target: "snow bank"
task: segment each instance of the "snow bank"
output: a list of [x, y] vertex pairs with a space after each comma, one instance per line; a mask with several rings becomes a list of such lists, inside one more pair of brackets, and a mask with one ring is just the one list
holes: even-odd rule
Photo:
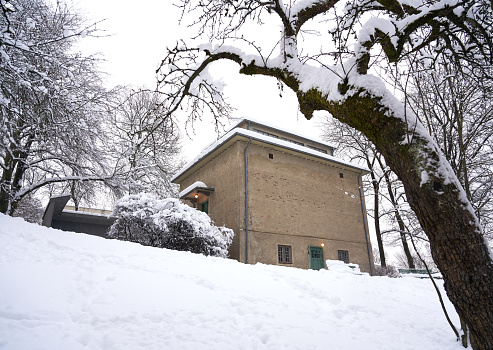
[[[461, 349], [444, 318], [430, 281], [410, 278], [394, 279], [324, 270], [316, 271], [264, 265], [246, 265], [230, 260], [142, 246], [138, 244], [55, 230], [26, 223], [21, 219], [0, 215], [0, 346], [1, 350], [108, 349], [128, 350], [197, 349], [363, 349], [368, 350], [403, 349], [437, 350]], [[451, 306], [447, 304], [456, 325], [458, 320]]]

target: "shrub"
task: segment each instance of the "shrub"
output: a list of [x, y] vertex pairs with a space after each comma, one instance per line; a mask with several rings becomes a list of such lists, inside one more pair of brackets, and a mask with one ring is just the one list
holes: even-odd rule
[[110, 236], [117, 239], [139, 243], [143, 245], [197, 253], [214, 256], [227, 257], [234, 233], [231, 229], [215, 226], [208, 215], [182, 203], [177, 199], [171, 198], [160, 200], [149, 194], [138, 194], [123, 197], [116, 204], [113, 214], [117, 217], [109, 232]]
[[386, 276], [392, 278], [396, 278], [400, 277], [400, 273], [399, 272], [394, 266], [390, 265], [388, 265], [385, 267], [380, 266], [375, 264], [375, 269], [374, 276]]

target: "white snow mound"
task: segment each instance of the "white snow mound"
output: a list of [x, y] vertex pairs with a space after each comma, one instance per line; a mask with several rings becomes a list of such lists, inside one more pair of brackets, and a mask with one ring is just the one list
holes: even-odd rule
[[[142, 246], [138, 244], [49, 229], [0, 214], [0, 348], [4, 350], [105, 349], [151, 350], [174, 349], [345, 349], [385, 350], [406, 349], [434, 350], [461, 349], [445, 319], [430, 281], [410, 278], [393, 279], [328, 270], [315, 271], [265, 265], [246, 265], [230, 260]], [[457, 316], [448, 302], [454, 322], [458, 324]]]

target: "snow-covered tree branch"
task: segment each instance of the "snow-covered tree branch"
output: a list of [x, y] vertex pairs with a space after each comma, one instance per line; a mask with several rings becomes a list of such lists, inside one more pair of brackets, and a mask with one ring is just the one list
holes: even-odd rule
[[107, 169], [102, 122], [108, 93], [102, 86], [101, 76], [97, 68], [98, 59], [84, 56], [72, 51], [74, 40], [85, 35], [93, 35], [95, 28], [85, 24], [78, 14], [60, 1], [54, 7], [41, 0], [1, 1], [0, 26], [0, 163], [2, 173], [0, 185], [0, 212], [12, 214], [21, 199], [41, 187], [56, 183], [70, 181], [107, 181], [113, 173]]

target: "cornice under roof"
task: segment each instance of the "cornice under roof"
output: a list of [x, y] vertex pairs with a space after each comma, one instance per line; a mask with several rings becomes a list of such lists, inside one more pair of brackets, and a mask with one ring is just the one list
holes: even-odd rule
[[[325, 160], [338, 165], [350, 168], [363, 173], [368, 173], [368, 168], [360, 166], [317, 151], [309, 148], [271, 137], [260, 134], [254, 131], [236, 127], [237, 128], [232, 129], [212, 144], [202, 150], [199, 155], [186, 165], [171, 178], [171, 182], [175, 183], [179, 178], [223, 145], [232, 139], [239, 136], [248, 139], [259, 141], [263, 143], [276, 146], [302, 154]], [[244, 121], [248, 121], [250, 119], [244, 119], [235, 126], [237, 126]], [[257, 122], [255, 122], [256, 124], [263, 125]]]

